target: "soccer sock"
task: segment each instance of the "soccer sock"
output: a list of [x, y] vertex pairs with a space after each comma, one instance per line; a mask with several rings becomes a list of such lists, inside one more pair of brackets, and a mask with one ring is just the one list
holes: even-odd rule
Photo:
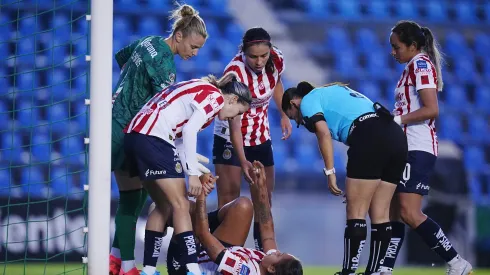
[[393, 271], [397, 257], [399, 253], [402, 246], [405, 235], [405, 225], [403, 222], [393, 221], [391, 222], [392, 228], [392, 236], [382, 266], [382, 271]]
[[116, 232], [117, 243], [119, 247], [122, 260], [134, 260], [135, 238], [136, 221], [135, 216], [135, 209], [137, 209], [140, 199], [141, 193], [141, 189], [137, 189], [139, 190], [120, 191], [119, 203], [115, 218]]
[[[145, 247], [144, 253], [143, 266], [149, 266], [156, 267], [158, 259], [160, 255], [160, 253], [163, 237], [163, 232], [152, 231], [150, 230], [145, 230], [145, 236], [144, 249]], [[154, 273], [150, 273], [148, 274], [152, 274]]]
[[125, 260], [127, 261], [122, 261], [121, 265], [121, 269], [125, 272], [127, 272], [136, 267], [135, 262], [134, 260]]
[[359, 265], [361, 253], [364, 246], [367, 235], [367, 225], [365, 219], [351, 219], [347, 220], [344, 235], [344, 258], [343, 265], [342, 274], [353, 274], [357, 269]]
[[120, 253], [120, 249], [118, 248], [112, 247], [110, 253], [110, 255], [114, 256], [116, 258], [120, 259], [121, 257]]
[[438, 224], [428, 217], [424, 222], [423, 222], [415, 229], [416, 233], [420, 235], [427, 245], [442, 258], [447, 262], [451, 261], [455, 257], [458, 255], [456, 251]]
[[255, 245], [255, 249], [261, 251], [263, 251], [263, 247], [262, 242], [260, 230], [260, 225], [258, 222], [254, 222], [253, 231], [253, 236]]
[[370, 254], [368, 264], [366, 268], [366, 274], [371, 274], [377, 272], [383, 262], [391, 239], [392, 233], [392, 229], [390, 221], [385, 223], [377, 224], [371, 224], [371, 233], [370, 250]]
[[191, 272], [195, 274], [200, 274], [200, 270], [197, 261], [197, 247], [195, 243], [194, 235], [193, 235], [192, 231], [188, 231], [180, 233], [174, 236], [176, 239], [179, 246], [179, 251], [181, 256], [180, 261], [180, 265], [186, 265], [187, 269]]

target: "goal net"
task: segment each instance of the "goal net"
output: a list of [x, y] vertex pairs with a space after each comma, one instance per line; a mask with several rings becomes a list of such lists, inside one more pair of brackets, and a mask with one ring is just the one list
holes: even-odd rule
[[82, 259], [86, 254], [87, 197], [83, 187], [87, 184], [88, 158], [86, 141], [88, 125], [87, 107], [84, 100], [88, 97], [88, 63], [86, 59], [88, 44], [88, 24], [86, 17], [89, 7], [89, 0], [0, 0], [0, 194], [0, 255], [1, 261], [0, 274], [84, 274], [86, 269]]

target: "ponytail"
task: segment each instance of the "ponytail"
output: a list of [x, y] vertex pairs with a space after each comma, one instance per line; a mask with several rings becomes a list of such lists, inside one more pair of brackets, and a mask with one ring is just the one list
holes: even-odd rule
[[174, 20], [172, 27], [172, 36], [178, 31], [182, 32], [183, 37], [187, 37], [189, 35], [193, 32], [200, 35], [205, 39], [209, 36], [208, 35], [204, 21], [199, 15], [199, 12], [190, 5], [185, 4], [185, 5], [180, 6], [171, 13], [170, 20]]
[[444, 61], [440, 49], [440, 47], [437, 41], [434, 37], [430, 29], [426, 27], [422, 27], [421, 29], [425, 37], [425, 44], [423, 49], [428, 55], [430, 59], [434, 64], [436, 70], [437, 76], [437, 83], [438, 81], [437, 90], [442, 91], [444, 83], [443, 84], [442, 70], [442, 66]]
[[247, 85], [237, 80], [234, 72], [229, 72], [218, 79], [213, 75], [209, 75], [206, 77], [201, 78], [201, 80], [205, 81], [218, 88], [224, 94], [233, 94], [239, 97], [237, 103], [246, 104], [251, 104], [252, 96], [250, 91]]

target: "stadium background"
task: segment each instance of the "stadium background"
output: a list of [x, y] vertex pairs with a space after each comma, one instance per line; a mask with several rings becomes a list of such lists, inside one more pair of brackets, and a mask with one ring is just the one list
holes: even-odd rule
[[[481, 267], [490, 267], [490, 126], [490, 55], [490, 1], [440, 0], [416, 1], [362, 0], [229, 0], [189, 0], [185, 2], [197, 8], [206, 22], [210, 37], [197, 57], [185, 62], [177, 57], [177, 82], [211, 73], [220, 75], [228, 62], [235, 55], [243, 33], [248, 27], [261, 26], [271, 33], [274, 44], [284, 52], [287, 68], [282, 80], [286, 88], [303, 79], [319, 84], [335, 81], [349, 82], [351, 87], [388, 106], [393, 106], [393, 88], [403, 68], [390, 57], [389, 30], [399, 19], [412, 19], [431, 28], [442, 45], [447, 64], [444, 68], [445, 89], [440, 95], [440, 114], [437, 125], [440, 141], [440, 155], [426, 208], [448, 233], [459, 251], [473, 263]], [[83, 231], [86, 220], [86, 197], [83, 187], [87, 180], [87, 147], [84, 143], [87, 132], [88, 115], [84, 99], [88, 97], [88, 65], [85, 57], [88, 53], [89, 25], [85, 16], [90, 10], [88, 0], [1, 0], [0, 8], [0, 121], [0, 252], [3, 274], [24, 274], [24, 269], [7, 269], [33, 263], [40, 268], [26, 274], [44, 274], [44, 264], [70, 263], [52, 274], [83, 269], [80, 258], [86, 255], [86, 237]], [[293, 128], [291, 139], [280, 141], [279, 115], [272, 102], [269, 114], [276, 164], [276, 191], [274, 199], [274, 214], [280, 248], [300, 257], [307, 266], [340, 266], [345, 209], [341, 201], [328, 193], [322, 171], [323, 165], [313, 136], [303, 129]], [[167, 36], [170, 25], [167, 20], [168, 12], [174, 7], [171, 0], [120, 0], [114, 2], [113, 53], [133, 40], [151, 34]], [[399, 261], [400, 265], [439, 266], [442, 262], [412, 234], [409, 234]], [[335, 160], [339, 183], [345, 175], [346, 147], [335, 142]], [[212, 126], [199, 135], [198, 151], [211, 158], [212, 132]], [[142, 259], [144, 217], [138, 224], [137, 260]], [[116, 184], [112, 181], [113, 214], [118, 194]], [[119, 70], [113, 61], [113, 85], [117, 82]], [[216, 204], [216, 194], [209, 198], [210, 207]], [[364, 252], [363, 263], [368, 260]]]

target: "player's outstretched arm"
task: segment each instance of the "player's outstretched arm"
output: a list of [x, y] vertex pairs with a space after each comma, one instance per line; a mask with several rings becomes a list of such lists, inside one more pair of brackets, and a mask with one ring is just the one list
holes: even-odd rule
[[275, 236], [274, 225], [272, 216], [270, 203], [268, 189], [267, 191], [266, 176], [265, 169], [262, 163], [258, 161], [254, 161], [253, 165], [254, 167], [253, 176], [255, 184], [250, 186], [252, 200], [254, 207], [254, 211], [255, 219], [259, 221], [259, 226], [262, 239], [263, 248], [265, 252], [273, 249], [276, 250], [277, 246]]
[[197, 198], [196, 202], [195, 223], [195, 232], [197, 236], [207, 253], [211, 260], [216, 261], [218, 257], [225, 249], [225, 248], [218, 239], [211, 234], [209, 230], [209, 226], [208, 217], [206, 209], [206, 197], [203, 191]]

